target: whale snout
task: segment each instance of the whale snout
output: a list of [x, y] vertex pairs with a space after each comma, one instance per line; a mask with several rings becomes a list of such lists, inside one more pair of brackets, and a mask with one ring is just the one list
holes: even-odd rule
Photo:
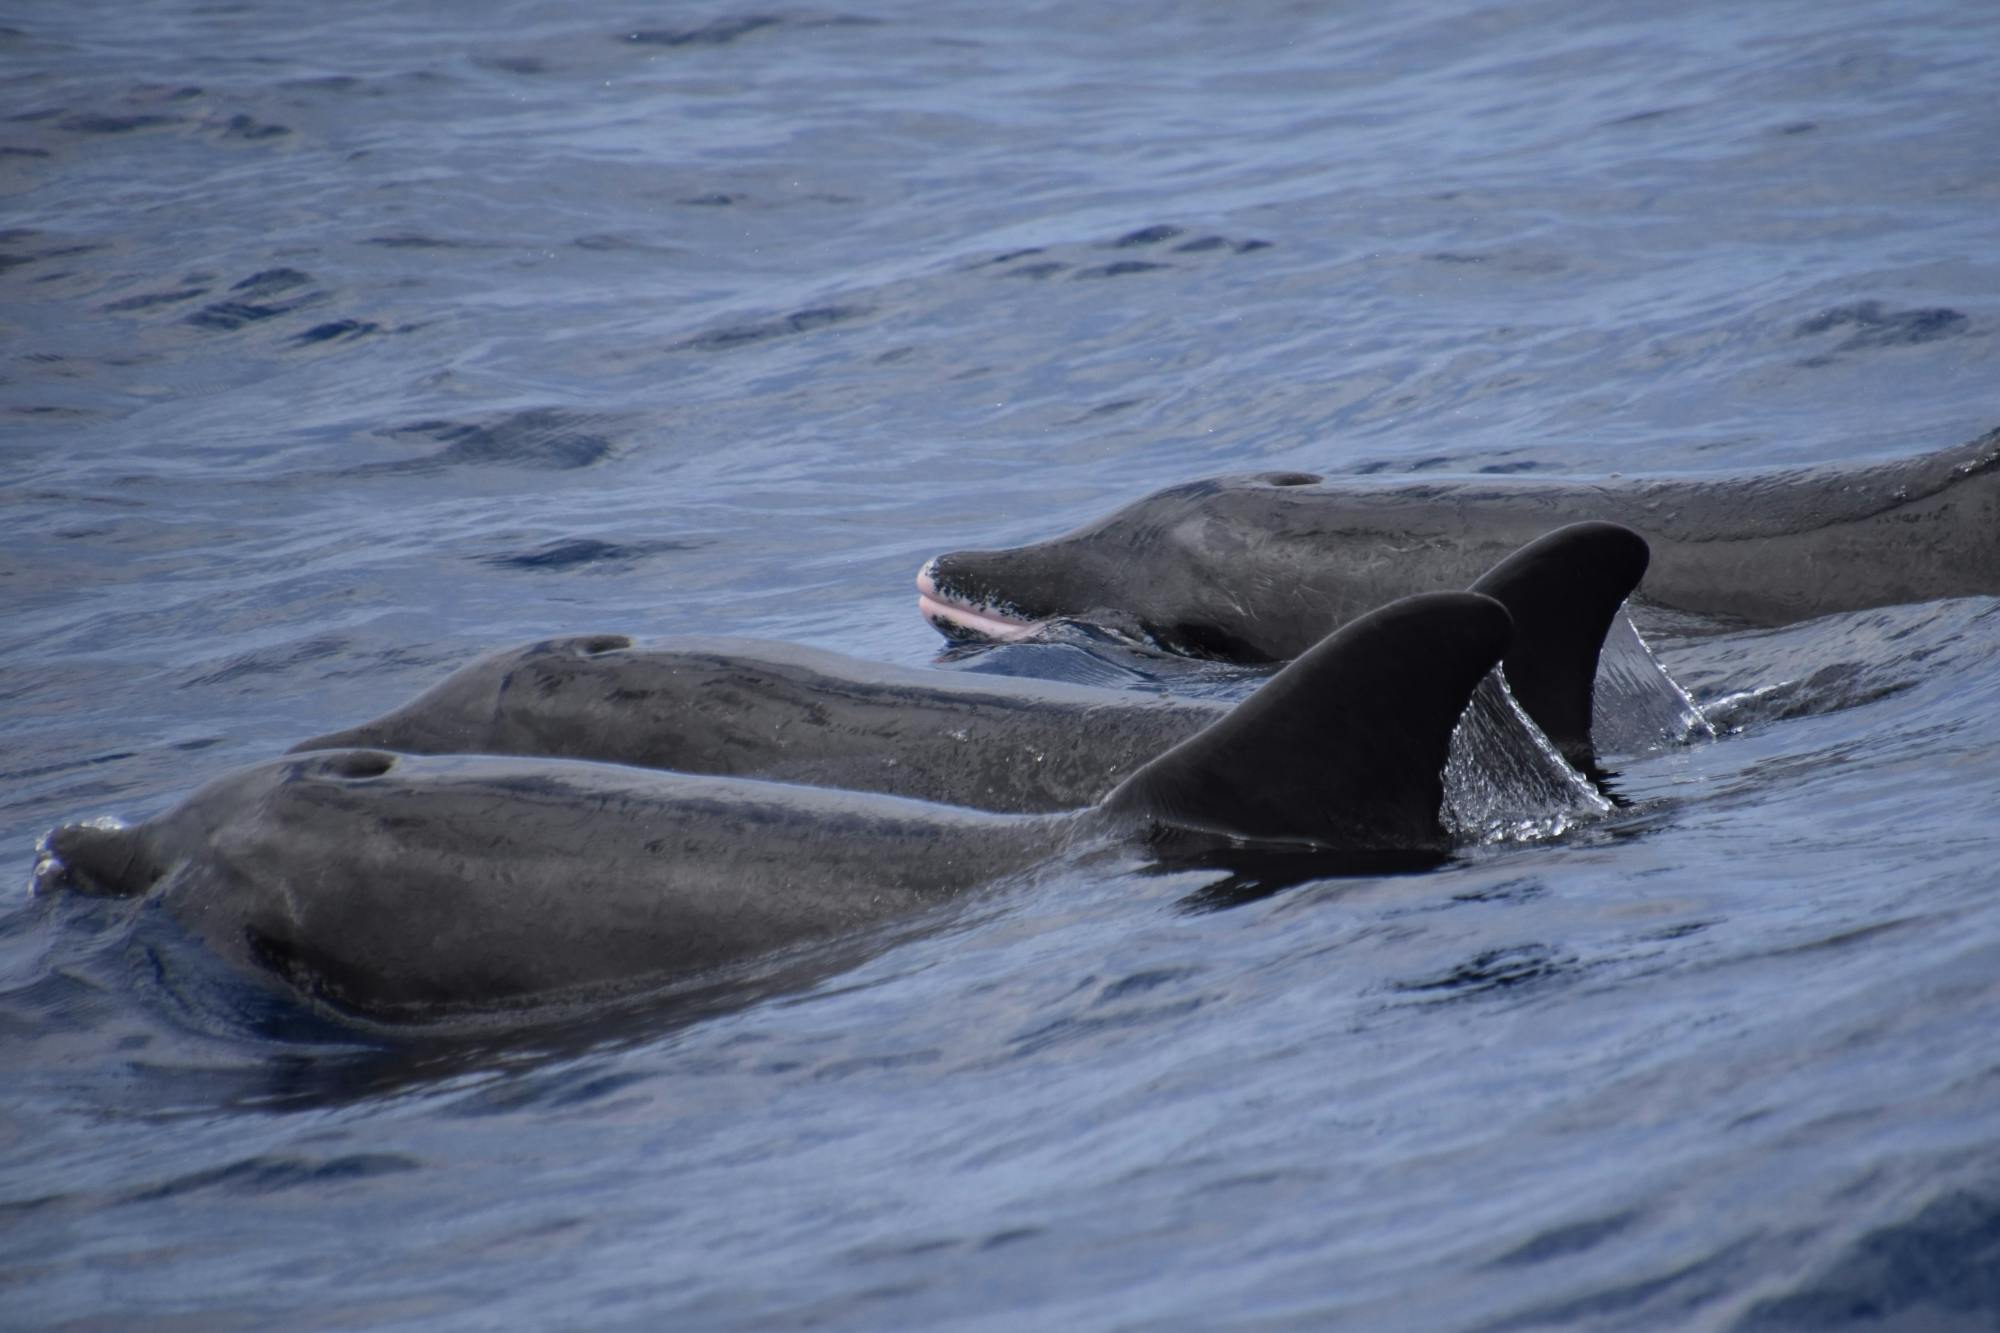
[[141, 896], [160, 878], [161, 869], [147, 846], [142, 830], [108, 818], [63, 825], [51, 831], [38, 842], [33, 890], [39, 895], [65, 889], [88, 896]]
[[926, 562], [916, 576], [919, 614], [948, 638], [971, 638], [1006, 641], [1024, 638], [1039, 629], [1041, 622], [1020, 615], [1011, 608], [997, 606], [990, 600], [979, 598], [955, 586], [949, 567], [950, 556], [938, 556]]

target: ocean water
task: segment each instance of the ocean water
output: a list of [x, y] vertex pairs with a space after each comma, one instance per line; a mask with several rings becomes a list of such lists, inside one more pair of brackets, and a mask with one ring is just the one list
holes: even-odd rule
[[[466, 1044], [387, 1043], [306, 1018], [175, 947], [132, 905], [29, 896], [36, 838], [64, 819], [156, 813], [210, 776], [390, 708], [485, 649], [566, 632], [755, 634], [920, 666], [944, 647], [914, 613], [913, 572], [937, 551], [1049, 537], [1169, 481], [1254, 468], [1405, 474], [1715, 471], [1921, 454], [2000, 425], [2000, 104], [1990, 91], [2000, 12], [1981, 4], [924, 5], [80, 3], [18, 6], [0, 35], [0, 866], [0, 1313], [6, 1327], [1334, 1327], [1372, 1330], [2000, 1327], [2000, 603], [1979, 599], [1875, 610], [1774, 630], [1654, 627], [1653, 645], [1725, 734], [1618, 762], [1626, 808], [1546, 840], [1476, 847], [1428, 874], [1324, 880], [1215, 909], [1208, 876], [1115, 855], [1052, 861], [907, 929], [812, 953], [721, 999], [624, 1006]], [[1232, 694], [1248, 679], [1075, 652], [1100, 678]]]

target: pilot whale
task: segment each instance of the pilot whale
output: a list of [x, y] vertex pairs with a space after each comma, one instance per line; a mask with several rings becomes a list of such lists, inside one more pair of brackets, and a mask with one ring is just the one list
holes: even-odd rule
[[132, 827], [66, 824], [45, 837], [36, 889], [146, 896], [229, 961], [279, 977], [338, 1009], [390, 1021], [643, 980], [662, 981], [912, 914], [1093, 837], [1367, 851], [1445, 851], [1450, 840], [1438, 816], [1449, 738], [1474, 688], [1505, 653], [1513, 631], [1505, 608], [1481, 594], [1459, 593], [1405, 599], [1352, 623], [1288, 667], [1226, 716], [1153, 759], [1088, 809], [1060, 814], [1008, 815], [845, 791], [564, 760], [469, 756], [410, 757], [374, 750], [310, 751], [222, 776], [165, 813]]
[[644, 643], [623, 635], [596, 634], [548, 639], [483, 655], [402, 706], [369, 722], [300, 741], [291, 751], [372, 747], [414, 754], [471, 753], [581, 759], [669, 770], [875, 792], [998, 812], [1046, 812], [1090, 805], [1146, 761], [1227, 714], [1227, 704], [1052, 681], [887, 665], [801, 645], [743, 637], [689, 636]]
[[[469, 664], [406, 705], [367, 723], [302, 741], [292, 751], [342, 748], [559, 757], [872, 791], [1002, 812], [1041, 812], [1088, 806], [1147, 761], [1225, 715], [1224, 704], [1054, 682], [880, 665], [813, 648], [741, 638], [693, 637], [644, 646], [623, 635], [585, 635], [548, 640], [487, 655]], [[1571, 763], [1589, 772], [1594, 673], [1608, 624], [1647, 566], [1644, 540], [1616, 525], [1587, 522], [1549, 533], [1508, 556], [1473, 585], [1508, 608], [1516, 630], [1503, 668], [1515, 698]]]
[[956, 551], [934, 557], [918, 574], [920, 612], [948, 636], [1018, 638], [1050, 618], [1086, 621], [1144, 638], [1172, 652], [1242, 662], [1283, 661], [1308, 648], [1329, 626], [1411, 592], [1466, 586], [1493, 562], [1553, 523], [1602, 519], [1635, 529], [1651, 546], [1651, 562], [1637, 600], [1686, 612], [1762, 625], [1888, 604], [2000, 593], [2000, 429], [1955, 449], [1895, 462], [1718, 476], [1557, 480], [1513, 477], [1423, 481], [1325, 478], [1307, 473], [1260, 473], [1197, 481], [1160, 490], [1066, 536], [1010, 549]]

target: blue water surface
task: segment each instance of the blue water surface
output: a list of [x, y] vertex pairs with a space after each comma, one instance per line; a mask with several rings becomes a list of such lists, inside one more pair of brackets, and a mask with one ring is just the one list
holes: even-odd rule
[[1668, 635], [1660, 653], [1731, 733], [1622, 764], [1629, 810], [1553, 843], [1473, 849], [1432, 874], [1316, 882], [1220, 912], [1183, 910], [1207, 879], [1116, 857], [1053, 861], [899, 933], [813, 953], [727, 1003], [624, 1006], [474, 1043], [384, 1043], [307, 1016], [176, 946], [138, 905], [29, 895], [37, 836], [64, 819], [157, 813], [209, 777], [391, 708], [486, 649], [570, 631], [750, 633], [916, 666], [942, 647], [915, 612], [911, 575], [938, 550], [1046, 538], [1169, 481], [1266, 467], [1388, 474], [1716, 471], [1916, 455], [2000, 425], [1999, 9], [1950, 3], [909, 4], [157, 3], [23, 6], [0, 25], [0, 856], [0, 1323], [22, 1327], [1336, 1327], [1374, 1330], [2000, 1328], [2000, 602], [1886, 608], [1771, 631]]

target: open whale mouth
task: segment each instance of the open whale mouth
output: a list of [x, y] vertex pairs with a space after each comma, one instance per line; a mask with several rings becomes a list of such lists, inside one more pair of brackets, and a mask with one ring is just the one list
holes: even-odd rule
[[1005, 641], [1022, 639], [1037, 631], [1043, 622], [1026, 619], [986, 603], [974, 603], [939, 587], [936, 578], [937, 561], [934, 557], [920, 569], [915, 580], [919, 592], [918, 611], [931, 625], [949, 638], [957, 639], [974, 638]]

